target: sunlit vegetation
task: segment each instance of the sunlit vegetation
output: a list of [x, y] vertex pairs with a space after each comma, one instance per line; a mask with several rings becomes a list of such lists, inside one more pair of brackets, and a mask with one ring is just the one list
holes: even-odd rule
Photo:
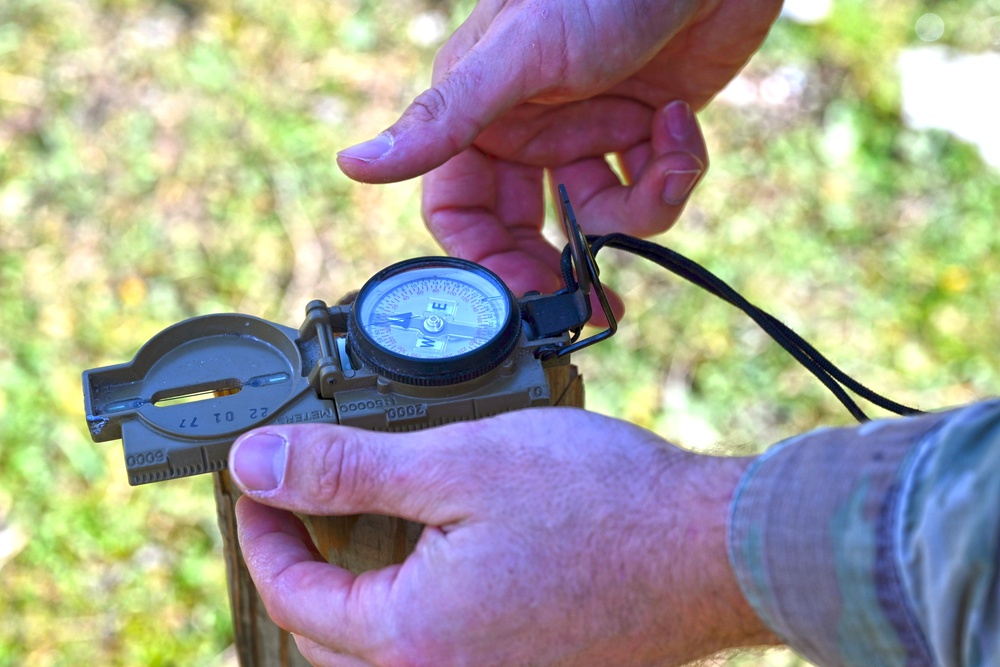
[[[0, 11], [0, 665], [217, 665], [233, 640], [210, 477], [132, 488], [127, 485], [119, 444], [94, 445], [84, 422], [79, 376], [83, 369], [127, 360], [149, 336], [183, 318], [211, 312], [244, 312], [296, 326], [310, 298], [336, 299], [391, 262], [439, 251], [419, 220], [419, 182], [363, 187], [344, 178], [332, 160], [336, 150], [377, 134], [427, 85], [434, 50], [472, 6], [447, 0], [83, 0], [3, 0]], [[679, 224], [658, 240], [697, 259], [805, 336], [856, 378], [896, 399], [930, 409], [994, 394], [998, 383], [1000, 173], [982, 163], [976, 149], [940, 132], [910, 130], [901, 122], [895, 61], [901, 49], [920, 41], [913, 27], [930, 6], [945, 20], [942, 41], [971, 50], [997, 49], [998, 38], [982, 28], [1000, 9], [994, 1], [842, 0], [827, 19], [811, 26], [782, 20], [737, 86], [702, 113], [714, 164]], [[652, 266], [609, 251], [599, 257], [604, 277], [623, 297], [629, 312], [616, 338], [579, 354], [591, 408], [636, 422], [691, 448], [752, 452], [808, 428], [849, 423], [850, 418], [827, 392], [739, 312]], [[797, 659], [783, 653], [732, 659], [734, 665], [794, 665]]]

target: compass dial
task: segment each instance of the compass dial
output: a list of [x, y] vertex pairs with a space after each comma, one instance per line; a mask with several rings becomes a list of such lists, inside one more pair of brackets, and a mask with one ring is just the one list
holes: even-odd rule
[[520, 333], [520, 317], [515, 298], [497, 276], [477, 264], [454, 258], [422, 258], [399, 263], [384, 270], [371, 279], [359, 293], [349, 320], [349, 335], [353, 351], [382, 374], [399, 381], [424, 385], [447, 384], [470, 379], [495, 367], [509, 355]]

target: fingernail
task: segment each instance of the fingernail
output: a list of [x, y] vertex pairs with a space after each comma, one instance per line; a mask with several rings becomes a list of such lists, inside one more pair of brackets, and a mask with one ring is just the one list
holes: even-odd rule
[[284, 438], [271, 434], [254, 434], [238, 441], [235, 445], [231, 457], [231, 472], [241, 487], [248, 491], [266, 492], [276, 489], [280, 486], [283, 479], [287, 457], [287, 443]]
[[662, 192], [662, 198], [665, 203], [672, 206], [678, 206], [686, 200], [694, 187], [703, 175], [704, 169], [700, 162], [695, 156], [686, 154], [677, 154], [676, 158], [678, 163], [665, 171], [665, 180]]
[[677, 100], [665, 106], [665, 114], [667, 122], [667, 127], [670, 133], [675, 139], [682, 140], [692, 133], [695, 129], [695, 119], [690, 107], [684, 100]]
[[345, 157], [358, 160], [365, 162], [370, 162], [378, 159], [387, 154], [394, 144], [394, 140], [391, 134], [384, 132], [370, 140], [350, 147], [343, 150], [338, 153], [338, 157]]

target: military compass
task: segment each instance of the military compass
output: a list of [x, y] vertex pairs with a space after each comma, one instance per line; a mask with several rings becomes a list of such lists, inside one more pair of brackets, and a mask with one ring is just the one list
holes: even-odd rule
[[512, 293], [496, 275], [478, 264], [455, 258], [438, 257], [409, 260], [393, 265], [375, 275], [360, 290], [348, 319], [348, 336], [353, 354], [388, 378], [409, 384], [442, 385], [468, 380], [488, 372], [506, 360], [518, 341], [522, 326], [518, 305]]
[[[122, 438], [130, 483], [139, 484], [223, 469], [234, 438], [253, 427], [304, 422], [329, 422], [372, 430], [408, 431], [530, 407], [560, 404], [561, 398], [548, 382], [553, 370], [570, 366], [569, 354], [613, 335], [617, 323], [599, 279], [594, 254], [604, 246], [626, 251], [647, 259], [740, 308], [832, 391], [858, 420], [868, 419], [845, 389], [899, 415], [919, 412], [875, 393], [843, 372], [787, 326], [746, 300], [711, 272], [668, 248], [620, 233], [586, 238], [577, 224], [564, 187], [559, 186], [560, 210], [568, 243], [562, 254], [563, 289], [551, 294], [528, 293], [517, 299], [497, 276], [481, 265], [455, 258], [429, 257], [407, 260], [385, 268], [366, 282], [352, 302], [331, 306], [319, 300], [308, 303], [304, 322], [296, 329], [240, 314], [209, 315], [181, 322], [157, 334], [138, 351], [131, 362], [84, 371], [83, 383], [87, 420], [95, 442]], [[582, 340], [581, 331], [591, 317], [590, 296], [595, 296], [610, 326]]]
[[[242, 314], [220, 314], [193, 318], [169, 327], [150, 339], [130, 362], [84, 371], [83, 384], [88, 424], [94, 441], [122, 439], [130, 484], [140, 484], [224, 469], [232, 442], [250, 427], [307, 422], [330, 422], [372, 430], [407, 431], [530, 407], [558, 404], [563, 396], [554, 394], [548, 379], [555, 368], [571, 368], [568, 353], [610, 334], [615, 325], [586, 239], [576, 223], [565, 189], [561, 189], [561, 215], [569, 242], [564, 264], [567, 287], [553, 294], [528, 293], [517, 299], [498, 276], [479, 264], [451, 257], [424, 257], [393, 264], [366, 281], [351, 302], [330, 306], [318, 299], [307, 304], [304, 322], [296, 329]], [[592, 288], [613, 325], [608, 331], [581, 341], [579, 335], [591, 314], [590, 296]]]

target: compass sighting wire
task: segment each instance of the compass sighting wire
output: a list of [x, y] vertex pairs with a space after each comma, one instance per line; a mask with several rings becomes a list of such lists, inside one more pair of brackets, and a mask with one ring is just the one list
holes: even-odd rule
[[[830, 390], [858, 422], [868, 421], [869, 417], [846, 392], [845, 388], [875, 405], [898, 415], [921, 414], [920, 410], [892, 401], [862, 384], [840, 369], [809, 343], [781, 321], [751, 303], [723, 280], [696, 262], [666, 247], [622, 233], [614, 233], [602, 236], [588, 235], [586, 239], [594, 256], [604, 247], [626, 251], [651, 261], [731, 304], [749, 316], [766, 333]], [[562, 254], [562, 272], [570, 292], [578, 287], [568, 246]]]

